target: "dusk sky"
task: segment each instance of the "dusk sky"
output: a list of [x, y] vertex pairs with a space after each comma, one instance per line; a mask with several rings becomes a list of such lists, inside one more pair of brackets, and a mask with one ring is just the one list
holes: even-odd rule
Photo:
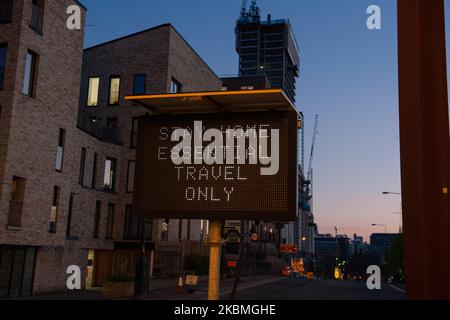
[[[299, 45], [301, 58], [300, 75], [297, 84], [297, 108], [305, 114], [306, 138], [306, 152], [308, 160], [315, 113], [320, 114], [319, 131], [314, 159], [314, 214], [320, 233], [334, 233], [334, 227], [338, 226], [338, 232], [352, 236], [354, 232], [364, 236], [367, 241], [371, 232], [384, 232], [383, 228], [371, 227], [371, 223], [386, 224], [389, 232], [397, 232], [399, 227], [400, 195], [382, 195], [382, 191], [401, 192], [400, 175], [398, 111], [396, 1], [358, 0], [258, 0], [263, 19], [271, 12], [273, 19], [290, 18]], [[85, 46], [87, 47], [164, 23], [172, 23], [175, 27], [218, 75], [234, 74], [238, 73], [238, 57], [235, 51], [234, 27], [241, 7], [241, 0], [150, 1], [146, 0], [81, 0], [88, 8], [88, 15]], [[382, 30], [369, 31], [366, 26], [366, 8], [372, 4], [380, 5], [382, 12]]]

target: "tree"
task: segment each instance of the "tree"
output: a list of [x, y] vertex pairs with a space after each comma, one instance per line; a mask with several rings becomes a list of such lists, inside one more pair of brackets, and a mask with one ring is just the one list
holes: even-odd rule
[[386, 254], [386, 270], [389, 275], [403, 275], [404, 269], [404, 259], [403, 238], [403, 234], [400, 234], [392, 243]]

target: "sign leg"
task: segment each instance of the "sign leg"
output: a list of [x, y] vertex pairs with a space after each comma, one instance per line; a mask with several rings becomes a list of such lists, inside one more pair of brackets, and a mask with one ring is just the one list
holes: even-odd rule
[[219, 300], [219, 290], [220, 260], [220, 256], [222, 236], [221, 234], [222, 230], [222, 222], [220, 221], [214, 220], [209, 222], [209, 235], [210, 257], [209, 273], [208, 284], [208, 300]]

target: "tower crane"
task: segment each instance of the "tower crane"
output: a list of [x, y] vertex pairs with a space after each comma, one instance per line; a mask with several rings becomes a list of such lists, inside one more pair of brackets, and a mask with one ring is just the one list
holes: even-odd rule
[[247, 0], [243, 0], [241, 8], [240, 19], [244, 21], [259, 21], [260, 19], [260, 9], [257, 4], [257, 0], [252, 0], [252, 1], [249, 9], [247, 13], [247, 5], [248, 1]]
[[257, 18], [260, 17], [260, 10], [258, 6], [257, 5], [257, 0], [252, 0], [250, 7], [249, 14], [249, 16], [253, 18]]
[[241, 11], [240, 15], [243, 19], [245, 17], [247, 8], [247, 0], [243, 0], [241, 8]]
[[314, 152], [315, 145], [318, 132], [318, 125], [319, 115], [317, 114], [316, 113], [315, 120], [313, 135], [313, 138], [311, 148], [309, 163], [307, 174], [307, 181], [310, 181], [312, 177], [312, 167]]
[[304, 209], [310, 209], [310, 204], [309, 206], [308, 202], [312, 197], [312, 191], [313, 167], [312, 167], [314, 155], [316, 140], [318, 132], [318, 126], [319, 116], [320, 115], [316, 114], [315, 119], [314, 129], [310, 155], [308, 169], [305, 173], [306, 175], [306, 180], [304, 181], [303, 200], [303, 205]]

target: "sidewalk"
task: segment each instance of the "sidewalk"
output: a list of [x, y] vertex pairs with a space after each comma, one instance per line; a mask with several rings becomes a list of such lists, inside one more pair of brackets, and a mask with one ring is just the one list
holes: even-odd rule
[[[207, 282], [201, 282], [194, 293], [182, 292], [184, 293], [177, 293], [175, 288], [154, 291], [149, 295], [148, 300], [207, 300]], [[237, 290], [238, 291], [255, 287], [265, 284], [281, 281], [287, 279], [279, 276], [264, 276], [245, 276], [241, 277]], [[226, 299], [231, 293], [234, 283], [235, 278], [227, 278], [220, 282], [220, 297]]]
[[[173, 287], [166, 289], [153, 290], [149, 295], [148, 300], [207, 300], [207, 281], [200, 281], [198, 287], [195, 292], [191, 294], [187, 292], [179, 293], [176, 292], [177, 287], [176, 286], [178, 279], [172, 279]], [[35, 295], [30, 297], [25, 297], [19, 299], [23, 300], [105, 300], [105, 299], [100, 288], [96, 288], [98, 289], [75, 291], [69, 291]], [[269, 283], [280, 281], [287, 278], [285, 278], [278, 276], [254, 276], [243, 276], [238, 286], [237, 291], [250, 288]], [[227, 298], [231, 293], [234, 283], [234, 278], [225, 278], [220, 285], [220, 292], [221, 298]], [[133, 297], [122, 300], [133, 299]]]
[[20, 300], [81, 300], [85, 301], [96, 300], [105, 300], [103, 295], [101, 289], [91, 289], [89, 290], [79, 290], [59, 292], [42, 294], [32, 295], [34, 296], [24, 297], [20, 298]]

